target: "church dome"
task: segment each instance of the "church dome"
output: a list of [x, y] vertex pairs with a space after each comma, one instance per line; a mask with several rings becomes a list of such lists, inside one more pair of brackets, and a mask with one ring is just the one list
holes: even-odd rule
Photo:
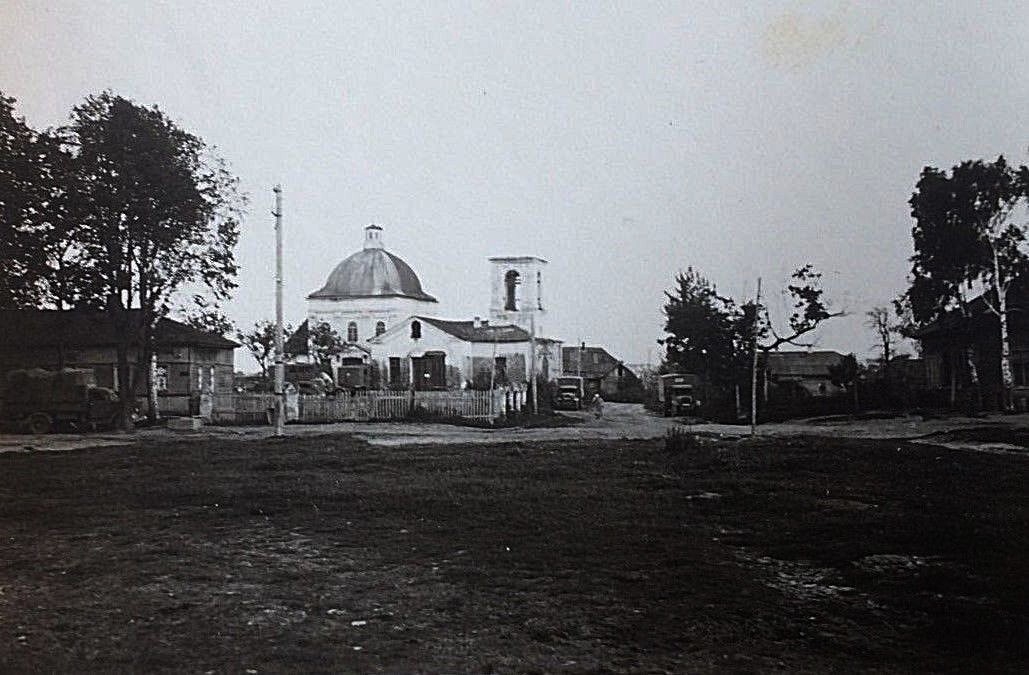
[[332, 272], [323, 287], [307, 297], [311, 298], [332, 299], [343, 299], [377, 297], [406, 297], [436, 303], [435, 298], [425, 293], [417, 276], [409, 265], [399, 257], [382, 248], [381, 235], [382, 228], [375, 225], [366, 226], [364, 249], [344, 259]]

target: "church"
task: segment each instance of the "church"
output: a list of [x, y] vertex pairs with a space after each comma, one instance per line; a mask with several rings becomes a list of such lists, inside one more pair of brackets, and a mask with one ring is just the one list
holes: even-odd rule
[[339, 386], [400, 389], [433, 390], [503, 387], [525, 388], [533, 372], [549, 380], [561, 375], [561, 341], [546, 336], [548, 318], [543, 299], [545, 260], [531, 256], [489, 258], [491, 298], [487, 320], [477, 316], [464, 320], [441, 318], [437, 299], [424, 291], [417, 275], [404, 260], [384, 248], [381, 226], [366, 226], [363, 248], [339, 263], [321, 288], [308, 295], [307, 319], [287, 343], [287, 351], [296, 358], [310, 360], [312, 332], [321, 324], [328, 324], [345, 342], [344, 350], [331, 365], [333, 378]]

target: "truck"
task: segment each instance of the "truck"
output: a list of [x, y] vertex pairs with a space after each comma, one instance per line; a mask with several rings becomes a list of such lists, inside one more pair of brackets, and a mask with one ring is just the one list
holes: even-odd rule
[[553, 405], [555, 409], [581, 410], [585, 396], [585, 389], [584, 378], [577, 376], [562, 376], [557, 378], [557, 390], [554, 398]]
[[109, 388], [97, 386], [92, 370], [67, 368], [59, 370], [31, 369], [17, 369], [8, 372], [0, 406], [0, 421], [35, 434], [45, 434], [60, 426], [71, 426], [78, 429], [93, 430], [104, 428], [116, 428], [120, 419], [121, 408], [116, 394]]
[[660, 376], [658, 380], [658, 398], [665, 416], [696, 414], [700, 410], [702, 403], [699, 397], [699, 392], [701, 383], [699, 376], [683, 373], [674, 373]]

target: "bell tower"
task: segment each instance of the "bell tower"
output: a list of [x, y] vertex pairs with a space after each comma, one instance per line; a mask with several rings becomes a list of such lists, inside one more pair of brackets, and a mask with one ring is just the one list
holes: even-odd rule
[[534, 324], [536, 336], [545, 334], [547, 315], [544, 302], [543, 285], [544, 269], [548, 261], [532, 256], [518, 256], [514, 257], [489, 257], [491, 288], [490, 317], [492, 322], [499, 324], [514, 324], [530, 332]]

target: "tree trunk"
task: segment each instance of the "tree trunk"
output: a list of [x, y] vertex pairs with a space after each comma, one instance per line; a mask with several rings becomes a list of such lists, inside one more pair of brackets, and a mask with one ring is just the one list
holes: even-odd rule
[[1013, 395], [1014, 381], [1010, 359], [1010, 343], [1008, 330], [1006, 292], [1000, 278], [1000, 269], [998, 255], [994, 247], [993, 261], [994, 265], [994, 276], [993, 283], [997, 298], [997, 306], [996, 310], [999, 320], [1001, 355], [1000, 353], [1000, 366], [1002, 383], [1001, 402], [1002, 409], [1006, 411], [1013, 411]]
[[120, 426], [123, 431], [129, 432], [133, 430], [133, 423], [132, 416], [135, 399], [132, 380], [130, 376], [129, 357], [130, 338], [127, 313], [123, 308], [120, 293], [111, 298], [109, 302], [109, 309], [116, 332], [116, 341], [117, 382], [120, 407]]
[[972, 396], [971, 400], [973, 413], [979, 412], [982, 408], [982, 394], [978, 370], [976, 363], [976, 351], [975, 346], [970, 344], [966, 347], [965, 352], [966, 361], [969, 371], [969, 375], [972, 392]]

